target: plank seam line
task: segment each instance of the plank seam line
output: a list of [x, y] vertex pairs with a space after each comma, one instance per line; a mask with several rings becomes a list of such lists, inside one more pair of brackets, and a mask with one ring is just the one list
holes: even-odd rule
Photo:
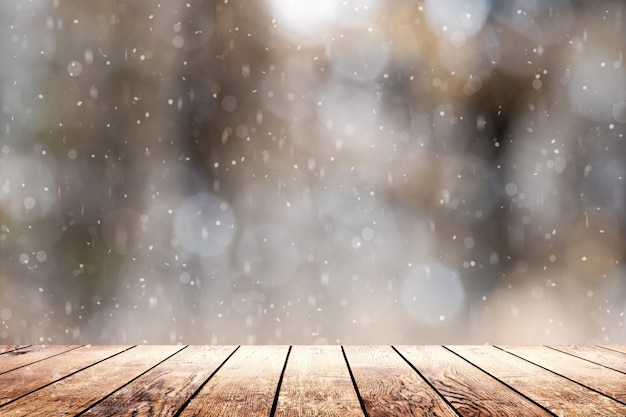
[[570, 381], [589, 390], [615, 401], [620, 403], [626, 405], [626, 402], [617, 399], [605, 393], [603, 393], [591, 387], [587, 386], [581, 382], [575, 380], [559, 373], [551, 370], [523, 357], [496, 346], [495, 347], [506, 353], [516, 357], [547, 371], [555, 375]]
[[602, 367], [608, 369], [625, 374], [626, 374], [626, 372], [611, 367], [594, 361], [590, 359], [585, 358], [569, 352], [563, 351], [557, 348], [552, 347], [548, 345], [544, 345], [545, 347], [553, 350], [557, 352], [571, 356], [594, 364]]
[[369, 415], [365, 406], [364, 402], [357, 385], [355, 378], [348, 361], [347, 356], [345, 352], [344, 346], [342, 344], [341, 349], [342, 353], [349, 373], [356, 395], [360, 405], [365, 417], [369, 417]]
[[[123, 353], [137, 346], [133, 345], [121, 351], [81, 368], [70, 373], [56, 380], [50, 382], [27, 393], [11, 400], [1, 405], [0, 404], [0, 408], [12, 403], [26, 396], [43, 389], [53, 384], [57, 383], [78, 373], [82, 371], [98, 364]], [[90, 346], [89, 344], [85, 346]]]
[[102, 402], [131, 383], [145, 374], [149, 372], [170, 358], [186, 349], [189, 346], [187, 345], [171, 354], [135, 377], [124, 383], [120, 386], [104, 396], [100, 399], [88, 406], [83, 410], [76, 414], [75, 417], [81, 416], [89, 410], [95, 407]]
[[10, 350], [4, 352], [0, 352], [0, 356], [3, 355], [18, 351], [19, 350], [24, 349], [33, 345], [14, 345], [14, 347]]
[[291, 344], [288, 349], [284, 364], [283, 365], [279, 378], [270, 413], [270, 417], [274, 417], [278, 404], [279, 395], [287, 365], [288, 361], [292, 348]]
[[[76, 349], [83, 347], [85, 345], [79, 345], [72, 348], [63, 351], [53, 355], [37, 360], [28, 363], [6, 371], [0, 372], [0, 375], [25, 367], [29, 366], [42, 361], [53, 358], [59, 355], [64, 354]], [[9, 352], [4, 352], [7, 353]]]
[[608, 350], [612, 352], [614, 352], [622, 354], [626, 354], [626, 353], [618, 350], [613, 349], [609, 347], [601, 345], [595, 345], [595, 346]]
[[460, 412], [459, 412], [445, 396], [435, 388], [433, 384], [418, 370], [416, 366], [405, 357], [395, 346], [391, 346], [394, 351], [409, 365], [428, 386], [450, 407], [450, 409], [454, 411], [457, 416], [461, 416]]
[[192, 394], [182, 405], [180, 408], [172, 417], [179, 417], [184, 410], [189, 404], [199, 393], [209, 381], [224, 365], [236, 352], [240, 348], [239, 344], [224, 360], [206, 379]]
[[548, 413], [553, 416], [558, 417], [557, 415], [541, 404], [533, 399], [524, 394], [512, 386], [501, 380], [494, 375], [464, 357], [460, 354], [443, 345], [443, 348], [449, 351], [463, 360], [497, 381], [507, 387], [511, 390], [532, 403], [536, 405]]

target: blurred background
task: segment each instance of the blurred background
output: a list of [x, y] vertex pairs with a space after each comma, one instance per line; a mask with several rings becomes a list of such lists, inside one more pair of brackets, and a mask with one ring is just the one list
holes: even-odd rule
[[158, 1], [0, 0], [0, 343], [293, 343], [626, 343], [626, 177], [626, 72], [623, 55], [626, 39], [626, 15], [623, 1], [530, 0], [288, 0]]

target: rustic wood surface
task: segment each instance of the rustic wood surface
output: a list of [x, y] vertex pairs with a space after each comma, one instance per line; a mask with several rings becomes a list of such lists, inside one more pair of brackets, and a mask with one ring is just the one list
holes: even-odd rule
[[275, 392], [288, 350], [288, 346], [241, 346], [220, 370], [202, 389], [183, 411], [181, 417], [198, 416], [268, 416], [271, 410]]
[[30, 346], [28, 345], [0, 345], [0, 355], [4, 354], [5, 353], [21, 349]]
[[577, 416], [626, 417], [626, 346], [274, 346], [14, 346], [0, 345], [0, 416], [327, 416]]
[[449, 348], [493, 376], [532, 400], [540, 404], [558, 416], [626, 416], [626, 405], [599, 393], [591, 390], [578, 383], [565, 378], [543, 368], [495, 347], [454, 346]]
[[99, 362], [77, 373], [71, 375], [15, 401], [0, 409], [1, 416], [32, 416], [75, 415], [149, 369], [182, 348], [182, 346], [138, 346], [126, 350], [117, 355], [112, 356], [108, 360]]
[[398, 346], [398, 350], [432, 385], [439, 392], [455, 407], [461, 416], [496, 416], [509, 417], [520, 416], [545, 417], [551, 414], [521, 395], [512, 390], [504, 384], [442, 346]]
[[517, 346], [504, 346], [502, 349], [526, 360], [567, 378], [619, 401], [626, 404], [626, 383], [624, 383], [624, 374], [619, 372], [574, 356], [563, 355], [556, 351], [543, 347]]
[[176, 413], [184, 404], [221, 365], [236, 348], [231, 346], [190, 346], [180, 351], [149, 371], [87, 410], [85, 415], [92, 416], [170, 416]]
[[616, 351], [624, 353], [626, 353], [626, 345], [606, 345], [605, 348]]
[[454, 409], [399, 355], [389, 346], [345, 346], [344, 348], [351, 370], [369, 416], [456, 416]]
[[37, 345], [11, 351], [4, 352], [6, 355], [0, 363], [0, 374], [2, 374], [21, 367], [59, 354], [80, 347], [78, 346], [66, 346], [62, 345], [54, 346], [43, 346]]
[[340, 346], [294, 346], [290, 353], [278, 399], [276, 411], [276, 416], [364, 416]]
[[594, 363], [604, 366], [611, 369], [617, 370], [623, 373], [626, 373], [626, 362], [622, 353], [596, 346], [577, 345], [575, 346], [550, 346], [550, 348], [569, 354], [573, 356], [582, 358]]

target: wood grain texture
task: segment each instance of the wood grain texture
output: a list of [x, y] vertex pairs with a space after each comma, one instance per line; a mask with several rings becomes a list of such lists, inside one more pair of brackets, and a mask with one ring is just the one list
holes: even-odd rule
[[452, 404], [461, 416], [468, 417], [488, 417], [492, 416], [513, 417], [523, 416], [544, 417], [551, 416], [551, 414], [484, 372], [441, 346], [397, 346], [398, 351]]
[[449, 348], [477, 366], [484, 370], [531, 399], [542, 405], [557, 415], [582, 417], [595, 416], [626, 416], [626, 405], [608, 397], [590, 390], [540, 367], [492, 346], [450, 346]]
[[95, 406], [86, 411], [85, 415], [90, 416], [173, 416], [193, 394], [213, 373], [227, 358], [234, 350], [235, 346], [189, 346], [117, 391]]
[[81, 347], [76, 345], [56, 345], [50, 346], [38, 345], [34, 345], [29, 347], [17, 350], [11, 350], [0, 357], [0, 374], [2, 374], [21, 367], [30, 364], [43, 360], [79, 347]]
[[597, 346], [579, 345], [573, 345], [569, 346], [548, 346], [549, 348], [570, 354], [609, 368], [614, 369], [621, 372], [626, 373], [626, 354], [614, 351]]
[[602, 347], [604, 347], [604, 348], [619, 352], [624, 353], [626, 353], [626, 345], [607, 345]]
[[183, 346], [136, 346], [110, 358], [30, 394], [1, 408], [0, 412], [1, 416], [39, 416], [44, 417], [62, 415], [75, 415], [109, 394], [169, 356], [180, 350]]
[[626, 375], [622, 373], [564, 353], [560, 352], [541, 346], [498, 346], [502, 349], [513, 354], [567, 378], [571, 379], [621, 402], [626, 404]]
[[288, 346], [242, 346], [228, 360], [183, 410], [180, 417], [199, 416], [269, 416], [281, 373], [288, 351]]
[[[0, 375], [0, 406], [5, 404], [71, 374], [121, 352], [130, 346], [85, 346], [54, 357], [54, 360], [43, 360]], [[0, 407], [0, 415], [4, 415], [4, 409]]]
[[31, 345], [0, 345], [0, 355], [2, 355], [6, 353], [18, 350], [29, 346]]
[[394, 416], [470, 416], [474, 417], [509, 416], [579, 416], [626, 417], [626, 403], [621, 402], [626, 388], [625, 357], [620, 346], [448, 346], [376, 346], [346, 346], [328, 346], [265, 346], [187, 346], [46, 346], [23, 346], [19, 354], [6, 345], [0, 355], [0, 363], [9, 368], [19, 366], [0, 374], [0, 416], [207, 416]]
[[291, 351], [279, 395], [275, 416], [364, 416], [359, 402], [344, 359], [340, 346], [294, 346]]
[[453, 408], [445, 402], [437, 392], [389, 346], [345, 346], [344, 350], [367, 412], [370, 417], [387, 416], [443, 416], [450, 417], [458, 415]]

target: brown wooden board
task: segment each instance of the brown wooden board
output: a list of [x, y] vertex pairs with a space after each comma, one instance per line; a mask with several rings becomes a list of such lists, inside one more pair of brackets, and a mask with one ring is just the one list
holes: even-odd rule
[[105, 399], [84, 413], [88, 416], [173, 416], [193, 394], [214, 372], [228, 357], [234, 350], [235, 346], [190, 346], [180, 351]]
[[93, 404], [181, 349], [183, 346], [137, 346], [96, 364], [46, 387], [36, 391], [5, 406], [0, 409], [0, 416], [33, 416], [74, 415], [84, 410]]
[[279, 394], [275, 416], [363, 416], [364, 414], [361, 407], [348, 371], [340, 346], [293, 346], [288, 360]]
[[4, 410], [1, 406], [40, 388], [104, 359], [128, 349], [130, 346], [85, 346], [54, 357], [54, 360], [43, 360], [0, 375], [0, 415], [4, 416]]
[[17, 350], [10, 351], [0, 357], [0, 374], [2, 374], [21, 367], [30, 364], [46, 359], [81, 346], [75, 345], [53, 345], [51, 346], [35, 345], [29, 347]]
[[29, 346], [31, 345], [0, 345], [0, 355], [2, 355], [6, 353], [18, 350]]
[[614, 351], [597, 346], [581, 345], [562, 345], [557, 346], [548, 346], [549, 348], [570, 354], [582, 358], [600, 365], [626, 373], [626, 355], [623, 353]]
[[502, 349], [513, 354], [558, 374], [573, 380], [587, 387], [591, 388], [623, 403], [626, 403], [626, 375], [622, 373], [564, 353], [540, 346], [498, 346]]
[[604, 347], [604, 348], [623, 353], [626, 353], [626, 345], [607, 345], [602, 347]]
[[181, 413], [180, 417], [199, 416], [269, 416], [282, 369], [288, 352], [288, 346], [243, 346], [238, 349], [188, 404]]
[[597, 416], [626, 416], [626, 406], [613, 399], [583, 387], [578, 384], [506, 352], [491, 346], [451, 346], [447, 347], [516, 390], [545, 407], [557, 415], [582, 417]]
[[389, 346], [345, 346], [344, 348], [348, 363], [369, 417], [386, 416], [444, 416], [448, 417], [457, 416], [453, 408], [413, 369], [406, 362], [402, 357]]
[[513, 417], [523, 416], [534, 417], [547, 417], [551, 414], [521, 395], [511, 390], [507, 386], [443, 347], [439, 346], [397, 346], [398, 351], [455, 407], [461, 416], [490, 416]]

